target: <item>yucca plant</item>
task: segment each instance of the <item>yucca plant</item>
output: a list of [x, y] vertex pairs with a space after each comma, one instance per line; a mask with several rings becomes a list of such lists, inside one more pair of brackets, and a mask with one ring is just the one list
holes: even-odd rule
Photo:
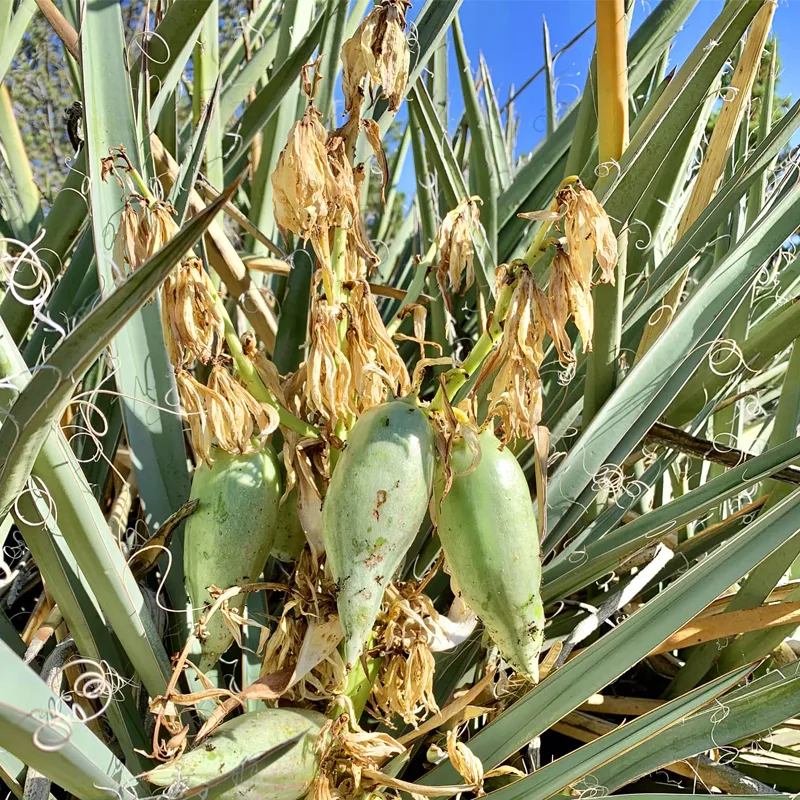
[[[561, 114], [555, 101], [554, 54], [544, 25], [547, 134], [532, 152], [519, 156], [513, 89], [502, 107], [488, 64], [470, 65], [455, 0], [427, 0], [413, 12], [407, 0], [166, 1], [155, 5], [88, 0], [0, 0], [0, 222], [3, 292], [0, 308], [0, 567], [0, 777], [16, 797], [123, 798], [155, 794], [273, 800], [490, 794], [494, 800], [616, 793], [658, 797], [695, 793], [791, 795], [800, 790], [800, 664], [793, 634], [800, 617], [799, 381], [800, 263], [794, 255], [800, 195], [793, 139], [800, 111], [778, 100], [774, 0], [729, 0], [683, 63], [667, 74], [670, 47], [697, 0], [660, 0], [629, 39], [631, 3], [596, 0], [597, 45], [582, 98]], [[45, 84], [71, 88], [62, 138], [46, 152], [37, 104], [25, 90], [40, 67], [30, 55], [36, 41], [47, 50]], [[460, 89], [464, 116], [452, 132], [448, 104]], [[411, 198], [400, 179], [411, 153], [416, 182]], [[447, 86], [447, 61], [455, 57], [461, 86]], [[62, 175], [58, 155], [75, 151]]]

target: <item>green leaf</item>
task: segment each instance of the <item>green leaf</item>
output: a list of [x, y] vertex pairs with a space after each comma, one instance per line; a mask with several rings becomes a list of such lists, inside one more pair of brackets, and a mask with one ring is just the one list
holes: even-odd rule
[[189, 201], [192, 190], [196, 183], [204, 155], [208, 158], [208, 152], [206, 148], [213, 118], [218, 117], [217, 110], [221, 82], [218, 76], [213, 92], [205, 105], [198, 125], [195, 130], [190, 147], [180, 168], [177, 179], [174, 183], [169, 195], [168, 201], [175, 209], [178, 222], [181, 226], [186, 221], [189, 209]]
[[5, 5], [6, 17], [0, 28], [0, 83], [4, 80], [9, 67], [18, 50], [29, 24], [38, 9], [35, 0], [22, 0], [14, 10], [14, 2], [6, 0]]
[[207, 127], [205, 143], [205, 178], [215, 189], [220, 190], [224, 185], [222, 126], [222, 120], [220, 114], [204, 113], [207, 106], [212, 103], [216, 104], [220, 87], [219, 64], [219, 38], [220, 16], [219, 0], [213, 0], [202, 20], [200, 34], [194, 47], [193, 62], [192, 102], [193, 112], [192, 117], [195, 125]]
[[8, 751], [70, 793], [86, 800], [108, 800], [109, 791], [123, 798], [146, 794], [144, 789], [127, 769], [75, 714], [71, 708], [51, 691], [4, 643], [0, 641], [0, 658], [4, 679], [0, 684], [0, 746]]
[[795, 462], [800, 456], [800, 438], [794, 438], [759, 455], [652, 511], [643, 515], [599, 539], [589, 542], [583, 547], [570, 546], [543, 569], [543, 596], [546, 602], [567, 596], [601, 578], [634, 553], [659, 541], [670, 533], [747, 488], [758, 484], [766, 477]]
[[[636, 211], [661, 164], [671, 150], [684, 128], [715, 83], [720, 70], [761, 5], [761, 0], [735, 0], [724, 7], [720, 15], [710, 27], [654, 106], [648, 118], [636, 132], [621, 159], [618, 168], [596, 182], [595, 193], [611, 218], [623, 226]], [[708, 41], [713, 41], [716, 46], [708, 47]]]
[[72, 397], [75, 384], [133, 315], [149, 298], [168, 274], [206, 230], [216, 214], [233, 193], [233, 186], [194, 218], [160, 250], [99, 304], [62, 342], [51, 356], [37, 371], [12, 407], [0, 431], [0, 452], [4, 453], [0, 466], [0, 516], [5, 516], [27, 480], [33, 463], [44, 441], [51, 434], [51, 426], [61, 415]]
[[543, 45], [545, 65], [545, 86], [546, 104], [547, 136], [552, 135], [556, 128], [557, 122], [555, 82], [553, 72], [553, 60], [551, 52], [549, 31], [544, 14], [542, 20]]
[[[247, 98], [253, 87], [266, 76], [267, 70], [274, 60], [277, 52], [279, 38], [277, 32], [273, 32], [268, 38], [264, 44], [252, 53], [250, 60], [245, 61], [243, 45], [240, 58], [244, 66], [225, 87], [220, 99], [220, 119], [225, 125], [229, 122], [239, 107]], [[277, 2], [264, 4], [266, 8], [271, 11], [270, 17], [276, 11]], [[237, 37], [237, 43], [242, 41], [242, 37]], [[260, 5], [257, 13], [261, 13]]]
[[256, 134], [261, 131], [279, 107], [287, 92], [296, 85], [301, 67], [307, 62], [317, 46], [323, 29], [324, 17], [320, 15], [297, 46], [272, 74], [268, 82], [258, 93], [253, 102], [249, 104], [236, 124], [235, 129], [237, 146], [226, 158], [226, 183], [236, 176], [230, 174], [230, 168], [247, 153], [249, 146]]
[[[492, 793], [492, 800], [521, 800], [532, 797], [547, 798], [570, 787], [582, 778], [590, 774], [596, 779], [597, 770], [605, 766], [605, 772], [612, 771], [618, 761], [630, 761], [638, 758], [638, 747], [647, 746], [653, 737], [670, 730], [688, 715], [711, 702], [748, 675], [752, 668], [737, 670], [636, 719], [544, 766], [530, 775]], [[674, 760], [669, 757], [664, 763]], [[598, 785], [607, 785], [601, 781]]]
[[489, 71], [485, 61], [481, 55], [479, 64], [484, 97], [486, 106], [486, 115], [490, 137], [492, 155], [495, 169], [501, 189], [505, 189], [511, 181], [511, 172], [510, 159], [513, 160], [513, 149], [510, 158], [507, 151], [506, 142], [496, 95]]
[[317, 104], [323, 115], [323, 121], [335, 127], [334, 98], [334, 91], [339, 73], [341, 61], [340, 55], [344, 40], [349, 4], [349, 0], [328, 0], [326, 7], [326, 13], [325, 30], [320, 50], [323, 58], [321, 69], [322, 76], [317, 91]]
[[[111, 345], [113, 356], [119, 367], [116, 374], [117, 387], [124, 400], [123, 409], [126, 433], [148, 525], [155, 527], [187, 499], [190, 489], [181, 419], [170, 407], [170, 399], [176, 396], [174, 376], [163, 344], [159, 303], [157, 298], [132, 317], [128, 325], [115, 328], [118, 332]], [[121, 265], [114, 265], [114, 241], [123, 204], [121, 188], [113, 178], [103, 181], [102, 159], [108, 156], [110, 148], [124, 147], [133, 165], [144, 178], [134, 117], [130, 84], [125, 62], [125, 48], [120, 5], [102, 0], [87, 0], [81, 34], [85, 127], [88, 173], [91, 183], [91, 208], [97, 266], [104, 295], [112, 291]], [[183, 596], [182, 577], [179, 569], [171, 569], [167, 587], [175, 607], [180, 607]]]
[[[496, 259], [498, 222], [497, 215], [497, 200], [499, 193], [498, 178], [491, 159], [487, 157], [493, 150], [486, 120], [481, 110], [477, 91], [472, 77], [472, 73], [458, 16], [453, 19], [453, 38], [467, 121], [472, 139], [472, 151], [481, 155], [475, 161], [474, 179], [477, 191], [483, 202], [480, 213], [480, 218], [486, 234], [488, 252], [484, 258], [491, 264]], [[486, 282], [491, 287], [491, 281]]]
[[[204, 18], [212, 5], [213, 0], [183, 0], [170, 4], [162, 20], [148, 40], [147, 73], [150, 79], [150, 88], [152, 99], [150, 114], [153, 122], [158, 121], [167, 104], [168, 99], [173, 95], [178, 85], [202, 26]], [[141, 61], [137, 60], [132, 68], [131, 82], [133, 87], [137, 85], [141, 67]]]
[[17, 288], [6, 292], [0, 305], [0, 314], [15, 342], [22, 341], [33, 317], [35, 310], [41, 303], [38, 298], [42, 298], [60, 272], [70, 250], [87, 215], [88, 202], [82, 190], [86, 181], [86, 166], [85, 149], [81, 149], [49, 213], [43, 235], [35, 250], [38, 260], [45, 272], [44, 278], [28, 263], [21, 264], [15, 272], [13, 283]]
[[[32, 239], [32, 234], [39, 226], [43, 218], [40, 194], [35, 182], [28, 157], [15, 116], [8, 88], [3, 82], [0, 86], [0, 139], [7, 168], [14, 187], [13, 205], [18, 207], [18, 215], [13, 216], [8, 220], [17, 233], [17, 238], [26, 241]], [[13, 206], [10, 201], [6, 207]]]
[[684, 719], [681, 725], [658, 734], [631, 753], [596, 770], [593, 777], [610, 792], [666, 764], [712, 749], [747, 740], [796, 715], [800, 710], [800, 663], [794, 663], [770, 673], [727, 695], [720, 701]]
[[293, 255], [292, 269], [289, 275], [287, 293], [283, 301], [276, 339], [273, 360], [280, 374], [284, 375], [296, 370], [304, 358], [303, 346], [308, 335], [308, 315], [314, 259], [306, 250], [298, 250]]

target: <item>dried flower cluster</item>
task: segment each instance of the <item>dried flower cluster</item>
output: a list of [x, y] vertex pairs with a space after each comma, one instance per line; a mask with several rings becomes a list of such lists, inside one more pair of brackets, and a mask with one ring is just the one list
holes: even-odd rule
[[371, 90], [372, 84], [379, 84], [391, 109], [397, 111], [405, 93], [409, 73], [410, 57], [408, 42], [405, 35], [406, 23], [405, 14], [411, 3], [407, 0], [387, 0], [374, 8], [361, 23], [353, 35], [342, 47], [343, 79], [343, 91], [345, 98], [345, 114], [360, 109], [367, 92]]
[[[498, 348], [486, 362], [481, 375], [485, 377], [498, 368], [489, 396], [488, 420], [497, 416], [501, 421], [504, 441], [519, 437], [530, 439], [541, 420], [543, 402], [542, 385], [539, 369], [544, 359], [543, 345], [547, 329], [546, 321], [553, 317], [547, 297], [539, 288], [529, 270], [523, 266], [512, 297], [504, 328], [504, 335]], [[498, 283], [504, 282], [505, 267], [501, 266], [498, 270]]]
[[[200, 260], [189, 252], [166, 278], [161, 290], [161, 318], [166, 351], [175, 370], [177, 387], [183, 409], [188, 419], [194, 449], [199, 459], [209, 460], [213, 444], [232, 454], [250, 453], [261, 447], [269, 434], [277, 428], [279, 417], [273, 406], [258, 402], [229, 370], [230, 361], [222, 353], [225, 330], [223, 315], [212, 284]], [[174, 217], [175, 211], [169, 204], [130, 194], [125, 202], [115, 243], [115, 255], [118, 263], [133, 271], [167, 243], [179, 230]], [[212, 365], [206, 386], [198, 381], [189, 370], [195, 362]], [[110, 156], [107, 162], [108, 174], [115, 174], [122, 187], [127, 184], [115, 171], [130, 168], [127, 159], [122, 159], [126, 167], [119, 167]], [[131, 201], [136, 200], [138, 211]]]
[[324, 709], [336, 693], [342, 690], [346, 680], [344, 664], [336, 646], [341, 637], [332, 585], [325, 576], [324, 565], [318, 564], [310, 550], [306, 548], [296, 566], [278, 625], [271, 633], [265, 629], [258, 650], [263, 656], [261, 671], [262, 676], [276, 673], [293, 666], [297, 672], [296, 680], [283, 695], [285, 699], [302, 706]]
[[319, 772], [309, 796], [310, 800], [334, 800], [360, 796], [365, 771], [376, 771], [387, 759], [404, 752], [405, 748], [388, 734], [377, 732], [368, 732], [361, 729], [350, 713], [344, 713], [324, 725], [317, 739], [317, 747], [321, 757]]
[[535, 212], [527, 217], [561, 222], [568, 248], [557, 243], [547, 295], [540, 289], [526, 265], [499, 266], [497, 270], [497, 294], [508, 281], [517, 280], [503, 326], [504, 334], [499, 346], [484, 365], [479, 382], [497, 370], [489, 396], [488, 419], [499, 418], [502, 426], [502, 438], [505, 443], [516, 437], [532, 438], [541, 420], [543, 402], [540, 369], [544, 356], [545, 335], [552, 337], [561, 364], [570, 367], [577, 361], [565, 326], [571, 318], [581, 334], [584, 352], [590, 350], [593, 328], [592, 273], [595, 256], [600, 267], [600, 282], [613, 282], [617, 256], [617, 245], [608, 216], [591, 191], [577, 181], [558, 192], [556, 199], [558, 212]]
[[382, 662], [374, 683], [371, 697], [374, 714], [391, 725], [396, 714], [405, 722], [416, 727], [428, 715], [439, 711], [433, 692], [435, 661], [430, 645], [433, 635], [431, 630], [439, 616], [429, 598], [421, 592], [414, 583], [388, 586], [385, 596], [386, 610], [379, 616], [376, 628], [376, 646]]
[[189, 423], [194, 447], [198, 458], [208, 461], [213, 442], [228, 453], [239, 454], [250, 453], [259, 449], [268, 435], [277, 428], [279, 420], [277, 411], [267, 404], [257, 402], [241, 383], [235, 380], [221, 360], [214, 363], [207, 385], [200, 383], [185, 368], [176, 368], [176, 379], [181, 401]]
[[509, 765], [501, 766], [486, 772], [481, 761], [464, 742], [459, 742], [456, 729], [447, 732], [447, 754], [452, 765], [477, 796], [481, 796], [485, 794], [483, 787], [484, 779], [504, 775], [512, 775], [518, 777], [524, 777], [525, 773]]

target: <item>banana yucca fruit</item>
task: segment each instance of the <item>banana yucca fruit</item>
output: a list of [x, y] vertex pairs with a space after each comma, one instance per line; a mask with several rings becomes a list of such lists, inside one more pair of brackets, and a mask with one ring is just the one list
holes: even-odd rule
[[322, 714], [307, 710], [283, 708], [270, 708], [248, 713], [222, 724], [198, 746], [170, 763], [161, 765], [142, 776], [156, 786], [165, 787], [180, 783], [191, 789], [221, 776], [237, 768], [244, 762], [298, 735], [305, 734], [289, 751], [272, 763], [218, 796], [218, 800], [296, 800], [307, 793], [318, 772], [319, 756], [314, 750], [314, 744], [326, 719]]
[[452, 486], [443, 500], [444, 474], [439, 467], [435, 488], [438, 532], [448, 567], [461, 596], [479, 617], [504, 658], [518, 672], [533, 681], [538, 681], [538, 657], [543, 641], [544, 614], [541, 596], [541, 561], [536, 522], [526, 479], [513, 453], [504, 447], [488, 429], [479, 436], [480, 460], [471, 472], [476, 456], [462, 439], [456, 442], [451, 452]]
[[[204, 606], [212, 602], [207, 588], [212, 585], [222, 589], [257, 581], [273, 546], [281, 487], [279, 467], [276, 455], [268, 443], [257, 452], [245, 455], [234, 455], [221, 451], [215, 452], [212, 467], [203, 462], [198, 466], [193, 479], [191, 497], [201, 502], [186, 524], [184, 555], [185, 584], [196, 622], [203, 613]], [[217, 611], [208, 622], [201, 645], [202, 653], [198, 666], [204, 672], [212, 668], [233, 642], [233, 633], [226, 627], [222, 612]], [[246, 597], [242, 594], [229, 600], [229, 607], [242, 611]]]
[[323, 506], [323, 535], [328, 564], [336, 583], [337, 601], [345, 643], [344, 660], [349, 667], [356, 663], [377, 616], [385, 589], [414, 539], [425, 516], [431, 491], [434, 468], [434, 438], [429, 422], [413, 401], [397, 400], [369, 409], [359, 418], [349, 435], [346, 447], [336, 467]]

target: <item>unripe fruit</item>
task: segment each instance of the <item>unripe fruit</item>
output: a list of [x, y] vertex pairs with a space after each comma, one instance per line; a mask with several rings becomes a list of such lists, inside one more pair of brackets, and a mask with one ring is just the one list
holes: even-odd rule
[[218, 800], [296, 800], [306, 794], [317, 774], [320, 758], [314, 751], [314, 744], [326, 719], [323, 715], [312, 711], [284, 708], [269, 708], [240, 716], [221, 725], [197, 747], [170, 763], [161, 765], [144, 775], [145, 779], [157, 786], [169, 786], [179, 781], [191, 788], [206, 783], [235, 769], [244, 762], [298, 735], [306, 733], [290, 750], [275, 761], [219, 796]]
[[513, 453], [503, 448], [491, 431], [487, 430], [479, 436], [480, 460], [470, 473], [475, 457], [463, 439], [456, 442], [451, 451], [452, 487], [442, 501], [444, 475], [440, 464], [435, 487], [438, 531], [448, 567], [461, 596], [479, 617], [502, 655], [516, 671], [533, 681], [538, 681], [538, 656], [543, 642], [544, 614], [541, 596], [541, 561], [536, 521], [526, 479]]
[[[246, 455], [234, 455], [221, 451], [215, 452], [211, 468], [204, 462], [198, 466], [193, 479], [191, 497], [201, 502], [187, 522], [184, 544], [184, 568], [186, 589], [197, 621], [204, 612], [204, 606], [212, 602], [208, 590], [210, 584], [222, 589], [257, 581], [273, 545], [281, 484], [277, 458], [270, 445], [265, 444], [258, 452]], [[224, 623], [222, 611], [216, 610], [205, 629], [207, 635], [202, 641], [202, 654], [198, 666], [204, 672], [212, 667], [233, 642], [233, 635]], [[246, 595], [239, 595], [228, 600], [229, 607], [242, 611], [246, 600]]]
[[385, 589], [412, 543], [426, 513], [430, 496], [434, 466], [434, 436], [427, 418], [413, 402], [400, 400], [388, 402], [368, 410], [359, 418], [349, 435], [347, 445], [336, 466], [323, 506], [323, 535], [328, 564], [336, 584], [338, 609], [345, 640], [344, 656], [346, 665], [355, 665], [377, 616]]

